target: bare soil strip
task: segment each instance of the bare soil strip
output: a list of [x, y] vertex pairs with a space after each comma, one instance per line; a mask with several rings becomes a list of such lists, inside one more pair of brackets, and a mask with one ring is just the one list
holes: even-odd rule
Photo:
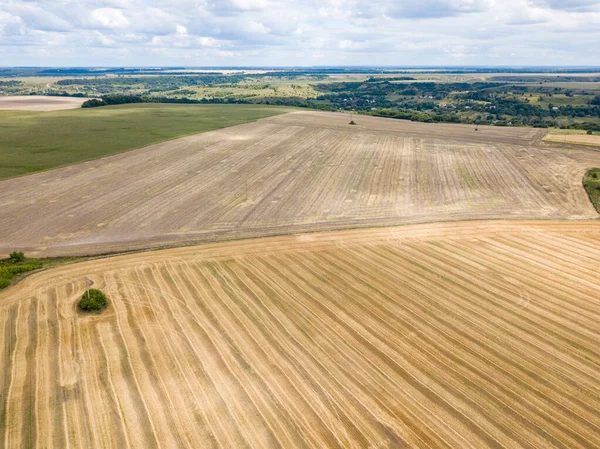
[[533, 146], [543, 137], [543, 131], [524, 128], [503, 128], [424, 124], [370, 117], [355, 117], [357, 126], [349, 126], [347, 114], [299, 112], [163, 143], [132, 152], [20, 178], [0, 182], [0, 254], [22, 249], [33, 256], [80, 255], [300, 232], [439, 221], [485, 219], [586, 219], [598, 217], [580, 182], [588, 168], [600, 165], [600, 153], [586, 148], [563, 150]]
[[[0, 447], [104, 448], [203, 447], [226, 448], [583, 448], [600, 447], [600, 281], [596, 272], [600, 258], [600, 224], [596, 221], [566, 222], [487, 222], [420, 225], [258, 239], [150, 252], [92, 261], [35, 274], [0, 294], [0, 400]], [[112, 305], [100, 316], [78, 314], [76, 304], [86, 286], [86, 277], [109, 296]]]
[[34, 96], [0, 96], [0, 110], [12, 110], [35, 111], [44, 111], [42, 112], [61, 110], [81, 108], [80, 107], [88, 98], [61, 97], [43, 96], [32, 95]]

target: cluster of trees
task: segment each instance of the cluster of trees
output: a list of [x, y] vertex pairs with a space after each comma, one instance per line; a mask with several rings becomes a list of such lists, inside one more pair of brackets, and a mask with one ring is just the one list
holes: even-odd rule
[[191, 99], [184, 97], [180, 98], [166, 97], [154, 97], [134, 95], [124, 95], [117, 94], [113, 95], [107, 95], [97, 99], [90, 99], [82, 104], [82, 108], [89, 108], [113, 105], [140, 103], [160, 103], [183, 104], [250, 104], [250, 101], [242, 99], [221, 99], [223, 98], [208, 99], [204, 98], [199, 100]]
[[439, 123], [443, 122], [452, 123], [462, 123], [464, 122], [459, 115], [455, 113], [443, 114], [431, 111], [419, 111], [403, 109], [380, 109], [375, 111], [372, 111], [368, 114], [375, 116], [424, 122], [429, 123]]
[[16, 87], [24, 83], [21, 82], [23, 81], [15, 80], [8, 80], [6, 81], [0, 80], [0, 87]]
[[101, 311], [108, 306], [108, 301], [104, 293], [97, 289], [88, 289], [82, 296], [79, 302], [78, 301], [78, 306], [82, 311], [96, 313]]
[[149, 77], [149, 76], [108, 77], [94, 78], [78, 78], [66, 79], [57, 81], [57, 85], [64, 86], [84, 86], [88, 88], [107, 89], [129, 88], [135, 86], [141, 86], [146, 90], [163, 91], [174, 90], [183, 87], [212, 85], [216, 84], [235, 83], [242, 81], [245, 77], [244, 75], [206, 75], [187, 76], [172, 76], [162, 75]]
[[143, 103], [148, 102], [146, 98], [140, 96], [130, 95], [107, 95], [109, 96], [104, 96], [99, 99], [92, 99], [87, 101], [82, 104], [82, 108], [88, 108], [104, 106], [113, 105], [126, 104], [139, 103]]

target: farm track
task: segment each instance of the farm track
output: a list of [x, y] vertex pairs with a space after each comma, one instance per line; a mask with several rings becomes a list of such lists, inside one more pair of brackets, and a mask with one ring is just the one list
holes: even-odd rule
[[525, 128], [502, 128], [423, 124], [363, 116], [356, 117], [357, 125], [351, 127], [345, 114], [298, 112], [172, 141], [122, 154], [46, 172], [0, 182], [0, 254], [22, 249], [32, 256], [85, 255], [243, 238], [340, 229], [458, 220], [507, 219], [586, 219], [598, 217], [580, 183], [587, 168], [600, 165], [600, 153], [591, 149], [537, 147], [544, 132]]
[[[39, 448], [366, 448], [600, 448], [600, 281], [596, 273], [600, 257], [600, 223], [596, 221], [481, 221], [332, 232], [221, 243], [135, 254], [86, 262], [32, 275], [0, 295], [0, 448], [32, 447]], [[87, 277], [108, 294], [111, 304], [102, 316], [78, 315], [74, 306], [84, 289]]]

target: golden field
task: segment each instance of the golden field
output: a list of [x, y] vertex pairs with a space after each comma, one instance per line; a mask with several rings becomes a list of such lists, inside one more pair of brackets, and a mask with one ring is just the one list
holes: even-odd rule
[[[600, 224], [596, 222], [522, 222], [506, 221], [434, 224], [277, 237], [150, 252], [91, 261], [35, 274], [0, 294], [0, 387], [0, 447], [7, 448], [433, 448], [590, 448], [600, 446], [600, 334], [600, 282], [596, 271], [600, 258]], [[108, 295], [111, 306], [101, 315], [80, 315], [75, 305], [89, 280]]]

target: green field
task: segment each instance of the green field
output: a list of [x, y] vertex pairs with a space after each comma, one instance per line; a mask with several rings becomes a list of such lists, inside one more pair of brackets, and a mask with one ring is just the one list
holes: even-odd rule
[[0, 180], [107, 156], [175, 138], [248, 122], [294, 110], [289, 108], [259, 105], [194, 105], [136, 104], [95, 108], [48, 112], [0, 111]]

